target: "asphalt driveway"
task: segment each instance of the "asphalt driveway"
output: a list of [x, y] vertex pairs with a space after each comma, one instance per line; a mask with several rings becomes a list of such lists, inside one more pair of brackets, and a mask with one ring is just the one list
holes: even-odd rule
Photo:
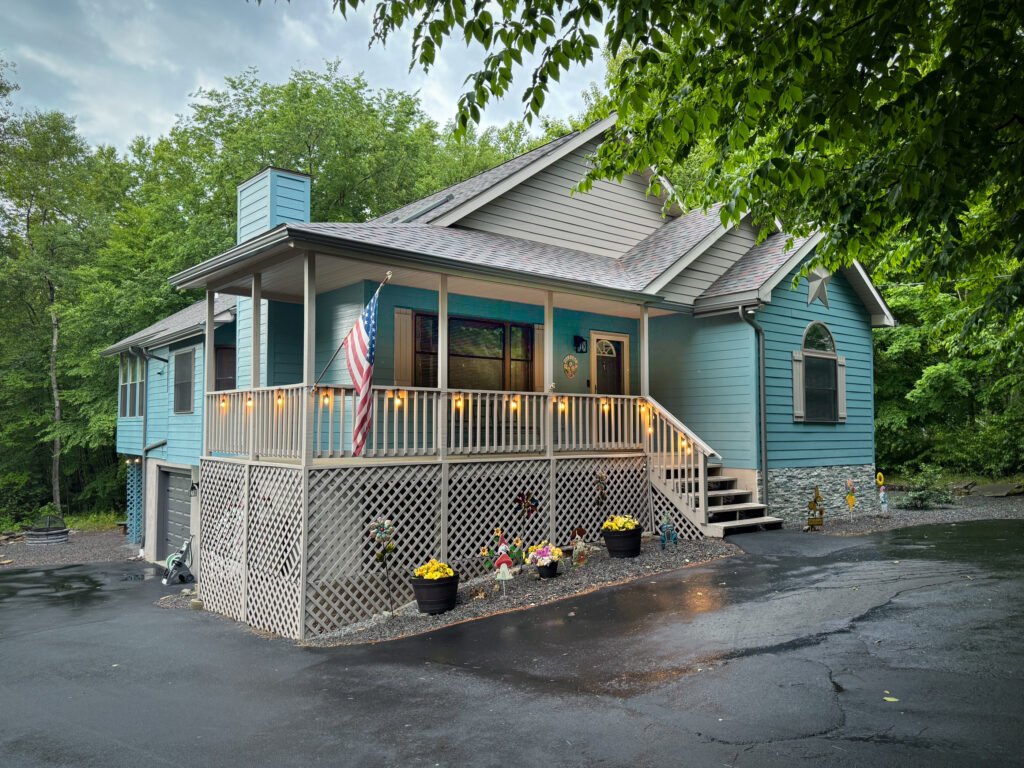
[[128, 563], [0, 573], [0, 766], [309, 766], [476, 766], [537, 764], [555, 766], [1024, 765], [1024, 602], [1024, 520], [920, 527], [855, 540], [783, 531], [734, 538], [749, 554], [520, 613], [499, 616], [380, 646], [314, 650], [256, 636], [237, 624], [203, 613], [160, 609], [153, 602], [165, 592], [152, 567]]

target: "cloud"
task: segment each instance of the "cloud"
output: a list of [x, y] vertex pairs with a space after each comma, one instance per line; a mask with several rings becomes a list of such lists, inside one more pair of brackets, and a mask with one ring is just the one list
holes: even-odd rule
[[[372, 30], [372, 8], [364, 7], [344, 18], [331, 10], [331, 0], [292, 2], [209, 2], [205, 0], [158, 2], [151, 0], [77, 0], [61, 4], [59, 15], [50, 3], [22, 3], [6, 6], [0, 34], [0, 57], [15, 60], [15, 79], [21, 87], [14, 100], [26, 109], [58, 109], [75, 115], [87, 140], [125, 148], [133, 136], [164, 134], [189, 104], [189, 94], [200, 88], [222, 87], [224, 79], [255, 65], [264, 79], [282, 82], [293, 68], [321, 68], [325, 60], [340, 58], [345, 74], [363, 72], [371, 87], [419, 91], [424, 110], [441, 125], [453, 118], [465, 78], [483, 58], [478, 46], [467, 48], [458, 40], [448, 41], [430, 74], [409, 67], [411, 33], [403, 29], [385, 46], [367, 47]], [[548, 113], [559, 118], [582, 108], [581, 89], [604, 74], [601, 64], [566, 75], [550, 96]], [[485, 127], [522, 117], [520, 95], [528, 80], [528, 70], [519, 77], [508, 97], [489, 106], [484, 116]]]

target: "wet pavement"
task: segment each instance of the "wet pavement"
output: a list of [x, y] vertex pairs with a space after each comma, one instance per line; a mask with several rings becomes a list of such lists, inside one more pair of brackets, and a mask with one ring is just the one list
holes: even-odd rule
[[237, 624], [203, 613], [160, 609], [153, 602], [165, 592], [153, 567], [135, 564], [94, 565], [0, 573], [0, 766], [252, 765], [431, 766], [534, 764], [577, 766], [1024, 765], [1024, 520], [926, 526], [856, 539], [783, 531], [733, 537], [748, 554], [534, 609], [451, 627], [426, 636], [374, 646], [314, 650], [256, 636]]

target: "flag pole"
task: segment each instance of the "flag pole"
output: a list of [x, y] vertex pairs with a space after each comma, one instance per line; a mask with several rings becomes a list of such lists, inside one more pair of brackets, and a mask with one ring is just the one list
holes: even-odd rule
[[[344, 346], [352, 330], [350, 329], [325, 366], [310, 388], [310, 393], [315, 393], [320, 382], [326, 374], [328, 370]], [[381, 281], [376, 290], [372, 299], [377, 297], [384, 285], [389, 283], [393, 276], [393, 272], [388, 270], [383, 281]]]

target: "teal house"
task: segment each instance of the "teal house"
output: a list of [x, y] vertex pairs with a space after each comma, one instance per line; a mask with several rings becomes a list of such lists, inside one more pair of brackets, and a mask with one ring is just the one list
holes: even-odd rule
[[[202, 597], [209, 608], [273, 633], [296, 638], [329, 632], [386, 608], [388, 591], [365, 535], [375, 519], [388, 516], [403, 533], [399, 570], [439, 556], [470, 577], [480, 572], [479, 547], [496, 525], [529, 541], [551, 538], [563, 544], [577, 527], [594, 537], [608, 512], [633, 514], [651, 531], [667, 518], [688, 538], [712, 537], [800, 520], [816, 486], [832, 511], [845, 507], [846, 481], [866, 492], [875, 478], [871, 328], [895, 322], [861, 266], [793, 281], [814, 253], [819, 237], [792, 240], [783, 230], [758, 231], [749, 221], [723, 227], [717, 210], [684, 212], [647, 193], [649, 173], [596, 184], [587, 194], [571, 194], [613, 117], [372, 221], [360, 223], [309, 222], [310, 178], [271, 167], [238, 188], [238, 245], [170, 278], [178, 288], [205, 291], [207, 299], [109, 348], [122, 359], [118, 448], [129, 464], [129, 500], [137, 499], [135, 533], [153, 560], [190, 535], [198, 552]], [[342, 343], [377, 295], [371, 388], [360, 402]], [[362, 446], [352, 429], [365, 402], [370, 425]], [[869, 509], [870, 494], [861, 492], [859, 510]]]

